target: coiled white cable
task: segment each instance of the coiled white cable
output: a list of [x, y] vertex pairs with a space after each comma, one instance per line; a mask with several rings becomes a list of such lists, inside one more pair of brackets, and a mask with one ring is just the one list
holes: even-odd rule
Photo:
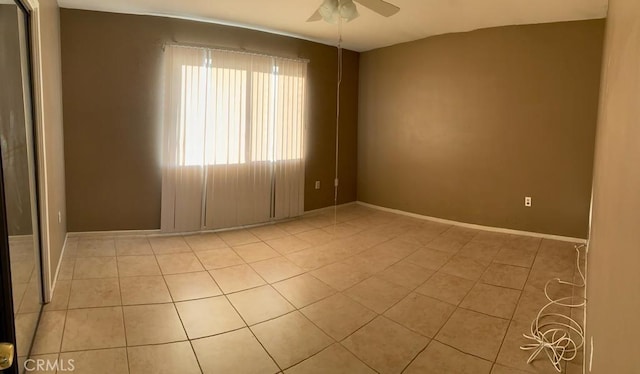
[[585, 277], [580, 267], [581, 250], [585, 247], [584, 243], [575, 246], [577, 254], [577, 268], [582, 282], [579, 284], [555, 278], [546, 282], [544, 289], [545, 296], [549, 301], [539, 312], [531, 324], [530, 334], [523, 334], [524, 337], [534, 342], [522, 345], [520, 349], [533, 351], [526, 363], [531, 363], [543, 350], [556, 370], [561, 373], [561, 361], [570, 361], [574, 359], [584, 344], [584, 330], [580, 323], [565, 314], [546, 312], [552, 305], [571, 308], [580, 308], [586, 305], [586, 298], [574, 295], [555, 299], [549, 296], [548, 287], [551, 283], [581, 288], [585, 287]]

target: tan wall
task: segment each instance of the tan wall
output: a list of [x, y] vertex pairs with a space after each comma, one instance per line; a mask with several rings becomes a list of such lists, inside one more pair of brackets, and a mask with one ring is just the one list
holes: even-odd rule
[[[310, 60], [308, 68], [308, 114], [305, 195], [305, 211], [333, 204], [333, 181], [335, 157], [335, 112], [337, 65], [336, 48], [297, 39], [249, 30], [177, 19], [61, 9], [64, 106], [65, 112], [65, 141], [68, 226], [70, 231], [131, 229], [158, 229], [160, 225], [161, 185], [159, 122], [161, 95], [160, 75], [163, 43], [174, 42], [244, 49], [282, 56], [306, 58]], [[340, 160], [341, 191], [340, 202], [354, 201], [356, 197], [356, 157], [358, 53], [345, 51], [345, 85], [342, 97], [343, 125], [341, 130], [342, 148]], [[318, 191], [314, 190], [314, 180], [320, 180], [323, 188]]]
[[[503, 27], [438, 36], [363, 53], [360, 60], [358, 151], [358, 199], [370, 203], [430, 216], [483, 225], [584, 238], [587, 232], [604, 20]], [[533, 208], [524, 208], [524, 196], [533, 196]]]
[[[588, 259], [587, 304], [587, 349], [591, 347], [591, 337], [593, 337], [593, 362], [592, 373], [607, 373], [625, 374], [640, 373], [640, 302], [640, 71], [640, 3], [636, 0], [611, 0], [609, 6], [605, 46], [603, 81], [600, 102], [600, 112], [596, 140], [593, 208]], [[587, 374], [589, 365], [587, 358]]]
[[[42, 67], [43, 107], [43, 116], [45, 127], [45, 133], [47, 166], [48, 196], [49, 243], [50, 251], [51, 277], [54, 277], [61, 255], [67, 230], [65, 190], [65, 165], [63, 131], [62, 87], [61, 68], [60, 27], [60, 12], [56, 0], [40, 0], [40, 15]], [[58, 211], [61, 215], [61, 222], [58, 222]]]

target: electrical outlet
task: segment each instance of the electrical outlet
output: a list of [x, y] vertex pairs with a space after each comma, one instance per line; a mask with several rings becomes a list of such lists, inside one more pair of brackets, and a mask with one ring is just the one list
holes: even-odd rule
[[320, 189], [320, 181], [315, 181], [315, 189], [318, 190]]
[[532, 205], [532, 198], [530, 197], [525, 197], [524, 202], [525, 207], [531, 207]]

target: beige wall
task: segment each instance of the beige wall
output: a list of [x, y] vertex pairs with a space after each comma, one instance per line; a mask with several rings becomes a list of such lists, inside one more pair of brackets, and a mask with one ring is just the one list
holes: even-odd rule
[[[438, 36], [363, 53], [360, 60], [358, 151], [358, 199], [369, 203], [430, 216], [483, 225], [584, 238], [587, 232], [604, 20], [503, 27]], [[533, 196], [533, 208], [524, 208], [524, 196]]]
[[[593, 336], [593, 373], [607, 373], [625, 374], [640, 373], [640, 283], [640, 45], [640, 3], [636, 0], [610, 0], [605, 43], [604, 67], [596, 145], [592, 223], [588, 258], [587, 307], [587, 349], [591, 346], [590, 341]], [[587, 351], [587, 373], [590, 353]]]
[[[337, 65], [336, 48], [292, 38], [243, 29], [176, 19], [61, 9], [64, 118], [68, 226], [70, 231], [134, 229], [158, 229], [160, 225], [161, 185], [159, 119], [162, 88], [160, 78], [163, 43], [174, 42], [244, 49], [288, 57], [308, 58], [308, 107], [307, 150], [305, 181], [305, 211], [332, 205], [335, 155], [335, 113]], [[346, 51], [345, 56], [344, 90], [342, 96], [342, 116], [340, 169], [341, 185], [340, 202], [354, 201], [356, 197], [356, 157], [358, 53]], [[318, 191], [314, 190], [314, 180], [320, 180], [323, 188]]]
[[[49, 247], [50, 255], [51, 277], [54, 277], [60, 258], [64, 243], [67, 230], [66, 219], [65, 180], [65, 166], [63, 130], [62, 85], [61, 70], [60, 25], [59, 9], [56, 0], [39, 0], [40, 10], [41, 43], [42, 63], [43, 115], [45, 130], [44, 138], [46, 143], [46, 168], [48, 195]], [[58, 211], [61, 215], [61, 222], [58, 221]]]

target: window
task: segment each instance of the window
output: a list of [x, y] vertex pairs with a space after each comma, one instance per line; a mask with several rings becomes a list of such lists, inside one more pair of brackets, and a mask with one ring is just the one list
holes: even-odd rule
[[299, 62], [270, 57], [236, 53], [241, 57], [233, 56], [236, 67], [227, 67], [230, 63], [219, 58], [234, 52], [207, 51], [203, 56], [203, 60], [199, 65], [181, 64], [181, 94], [179, 118], [178, 165], [219, 165], [299, 159], [303, 158], [303, 131], [304, 109], [303, 94], [305, 79]]
[[165, 49], [165, 92], [163, 133], [162, 230], [166, 232], [233, 227], [300, 215], [304, 209], [304, 138], [306, 62], [269, 56], [219, 50], [178, 46], [170, 46]]

